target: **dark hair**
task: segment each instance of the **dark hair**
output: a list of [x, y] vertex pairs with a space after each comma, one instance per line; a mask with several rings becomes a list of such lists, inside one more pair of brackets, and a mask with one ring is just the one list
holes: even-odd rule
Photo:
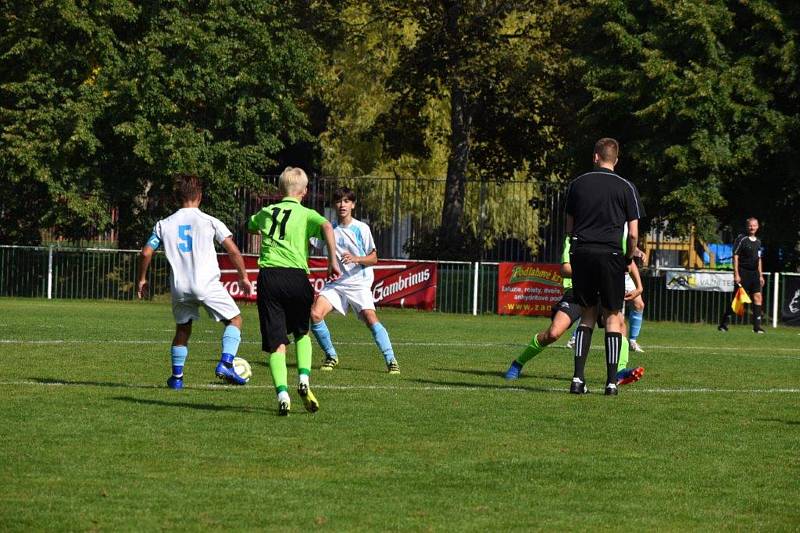
[[619, 144], [614, 138], [602, 138], [595, 143], [594, 153], [597, 154], [600, 160], [609, 163], [613, 163], [618, 159], [619, 151]]
[[334, 190], [333, 195], [334, 202], [339, 201], [344, 198], [352, 202], [356, 202], [356, 196], [354, 191], [347, 187], [340, 187]]
[[175, 193], [178, 200], [184, 202], [199, 199], [202, 195], [203, 188], [201, 180], [198, 176], [190, 174], [180, 174], [175, 177]]

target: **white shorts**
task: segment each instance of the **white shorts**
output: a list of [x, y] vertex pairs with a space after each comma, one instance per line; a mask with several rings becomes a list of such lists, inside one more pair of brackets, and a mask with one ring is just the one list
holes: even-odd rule
[[192, 320], [200, 320], [199, 308], [201, 305], [205, 308], [209, 316], [216, 321], [229, 320], [239, 315], [240, 311], [238, 307], [231, 296], [221, 283], [217, 283], [215, 286], [211, 287], [207, 293], [201, 299], [187, 295], [177, 298], [173, 294], [172, 309], [176, 324], [184, 324]]
[[372, 292], [370, 288], [361, 286], [347, 286], [327, 285], [318, 295], [323, 296], [331, 303], [333, 308], [341, 314], [346, 315], [348, 306], [352, 308], [357, 314], [364, 310], [374, 310], [375, 306]]
[[635, 290], [636, 286], [632, 278], [629, 273], [626, 272], [625, 275], [625, 289], [624, 289], [626, 294]]

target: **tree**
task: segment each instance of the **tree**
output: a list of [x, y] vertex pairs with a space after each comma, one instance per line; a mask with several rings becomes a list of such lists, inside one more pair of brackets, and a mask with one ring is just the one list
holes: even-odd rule
[[[576, 63], [589, 94], [580, 114], [584, 145], [601, 135], [617, 136], [622, 142], [621, 170], [638, 184], [651, 217], [668, 222], [671, 232], [685, 235], [695, 226], [702, 237], [713, 238], [720, 222], [747, 216], [744, 210], [733, 216], [731, 207], [780, 205], [785, 197], [797, 202], [797, 171], [782, 163], [795, 154], [798, 125], [797, 54], [798, 8], [791, 2], [756, 0], [736, 2], [727, 0], [703, 1], [695, 0], [640, 2], [625, 0], [593, 0], [585, 28], [595, 28], [575, 48], [581, 58]], [[782, 209], [779, 214], [797, 222], [796, 209]]]
[[[4, 14], [0, 51], [0, 73], [6, 81], [0, 88], [0, 112], [3, 143], [0, 150], [3, 171], [15, 182], [37, 184], [24, 190], [42, 195], [28, 204], [35, 206], [34, 227], [54, 226], [65, 236], [83, 236], [110, 226], [109, 209], [119, 207], [120, 246], [139, 246], [155, 220], [175, 207], [168, 202], [173, 172], [195, 172], [206, 180], [206, 208], [230, 224], [234, 222], [239, 210], [232, 193], [238, 187], [260, 188], [262, 175], [273, 169], [282, 150], [311, 140], [307, 108], [310, 90], [316, 82], [321, 52], [281, 2], [271, 0], [198, 2], [183, 0], [138, 3], [107, 0], [85, 4], [71, 1], [14, 2]], [[0, 217], [13, 212], [13, 206], [0, 208]]]
[[[517, 233], [535, 249], [538, 219], [529, 217], [537, 227], [521, 227], [518, 209], [529, 209], [534, 193], [517, 203], [498, 201], [499, 212], [489, 213], [478, 203], [479, 194], [500, 189], [475, 186], [475, 194], [469, 192], [469, 181], [497, 182], [559, 179], [561, 174], [557, 156], [563, 145], [560, 135], [561, 106], [553, 88], [564, 67], [563, 48], [551, 41], [558, 21], [568, 11], [554, 2], [473, 2], [419, 1], [399, 3], [393, 2], [351, 3], [342, 20], [346, 28], [344, 42], [333, 57], [336, 76], [329, 88], [330, 128], [322, 138], [326, 171], [341, 174], [355, 173], [385, 176], [446, 176], [442, 192], [432, 180], [429, 187], [417, 187], [416, 205], [406, 211], [434, 216], [441, 222], [430, 246], [440, 256], [473, 257], [465, 240], [484, 238], [478, 249], [505, 235]], [[435, 213], [431, 213], [430, 197], [441, 198]], [[380, 180], [378, 187], [394, 187], [392, 180]], [[465, 201], [473, 195], [473, 208]], [[481, 236], [479, 226], [487, 229]]]

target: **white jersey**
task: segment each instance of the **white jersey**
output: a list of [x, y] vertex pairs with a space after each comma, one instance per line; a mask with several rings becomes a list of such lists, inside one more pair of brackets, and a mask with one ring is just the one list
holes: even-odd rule
[[153, 249], [157, 248], [159, 243], [163, 244], [166, 255], [171, 267], [171, 288], [174, 301], [203, 301], [208, 294], [215, 292], [219, 285], [220, 274], [214, 242], [220, 243], [233, 234], [222, 222], [196, 208], [182, 208], [169, 217], [158, 222], [153, 231], [153, 235], [148, 242]]
[[[337, 250], [337, 260], [342, 273], [338, 279], [326, 285], [326, 287], [347, 286], [363, 286], [367, 288], [371, 288], [374, 278], [373, 268], [358, 264], [343, 264], [342, 255], [349, 252], [353, 256], [367, 256], [376, 249], [372, 234], [369, 225], [353, 218], [349, 225], [345, 226], [334, 223], [334, 234]], [[317, 242], [325, 249], [324, 241], [318, 240]]]

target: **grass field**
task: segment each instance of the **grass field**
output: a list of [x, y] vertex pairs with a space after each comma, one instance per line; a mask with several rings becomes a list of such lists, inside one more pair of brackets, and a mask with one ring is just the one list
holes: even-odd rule
[[[645, 323], [640, 341], [647, 353], [631, 355], [632, 363], [646, 367], [644, 379], [607, 398], [601, 393], [605, 372], [602, 352], [594, 349], [586, 369], [591, 394], [579, 397], [567, 394], [573, 365], [563, 340], [529, 363], [521, 380], [507, 385], [501, 374], [545, 319], [453, 315], [386, 310], [379, 313], [393, 340], [403, 374], [389, 376], [367, 330], [351, 316], [328, 319], [342, 361], [334, 373], [313, 372], [312, 386], [321, 403], [320, 413], [307, 415], [295, 393], [290, 417], [277, 417], [274, 392], [260, 344], [255, 307], [246, 307], [241, 355], [251, 362], [255, 375], [246, 387], [219, 386], [213, 375], [221, 328], [208, 318], [196, 323], [186, 368], [186, 389], [178, 392], [166, 389], [172, 326], [169, 304], [0, 299], [0, 397], [0, 528], [4, 530], [310, 530], [656, 530], [798, 530], [800, 520], [800, 330], [783, 328], [758, 336], [741, 326], [724, 335], [707, 325]], [[322, 359], [315, 344], [315, 366]]]

